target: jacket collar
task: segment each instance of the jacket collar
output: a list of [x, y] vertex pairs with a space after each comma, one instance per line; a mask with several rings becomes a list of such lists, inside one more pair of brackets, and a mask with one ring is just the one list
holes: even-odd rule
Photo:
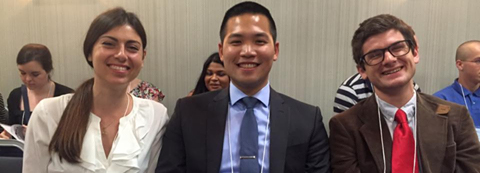
[[[207, 172], [219, 172], [221, 161], [224, 137], [224, 133], [226, 125], [226, 119], [228, 111], [229, 93], [228, 88], [222, 90], [214, 97], [212, 102], [210, 102], [208, 110], [211, 114], [207, 115], [207, 147], [206, 155], [207, 161]], [[284, 167], [279, 165], [285, 165], [285, 159], [289, 128], [288, 108], [284, 105], [284, 101], [279, 93], [278, 93], [270, 87], [270, 129], [269, 133], [270, 139], [270, 151], [276, 151], [274, 152], [270, 152], [270, 173], [280, 172], [284, 172]]]
[[[418, 116], [417, 125], [418, 153], [420, 153], [420, 163], [421, 169], [425, 172], [441, 172], [440, 167], [434, 165], [441, 165], [444, 157], [447, 143], [448, 123], [448, 117], [446, 115], [450, 110], [449, 106], [436, 103], [430, 100], [425, 94], [417, 93], [417, 112]], [[377, 166], [378, 172], [383, 172], [382, 141], [381, 143], [378, 115], [378, 107], [376, 103], [375, 97], [369, 97], [362, 103], [358, 103], [365, 105], [365, 109], [359, 113], [359, 119], [364, 123], [360, 130], [360, 132], [365, 140], [373, 158]], [[386, 124], [384, 118], [380, 118], [382, 125], [382, 132], [387, 170], [391, 170], [391, 162], [392, 142], [387, 125]]]

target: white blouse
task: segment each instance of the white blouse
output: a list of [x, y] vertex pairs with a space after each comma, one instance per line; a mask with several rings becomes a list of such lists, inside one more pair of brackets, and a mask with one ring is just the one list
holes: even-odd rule
[[24, 153], [23, 168], [23, 173], [70, 172], [80, 173], [83, 172], [110, 173], [133, 172], [154, 172], [155, 170], [161, 147], [163, 134], [167, 123], [169, 119], [166, 108], [161, 104], [157, 102], [132, 96], [133, 104], [132, 111], [126, 116], [120, 119], [118, 134], [112, 145], [111, 151], [108, 157], [105, 157], [101, 136], [100, 125], [101, 119], [91, 112], [80, 155], [80, 163], [74, 164], [68, 162], [64, 160], [60, 161], [57, 153], [50, 153], [48, 149], [51, 139], [57, 127], [66, 106], [74, 94], [67, 94], [61, 96], [42, 100], [35, 109], [31, 117], [27, 130]]

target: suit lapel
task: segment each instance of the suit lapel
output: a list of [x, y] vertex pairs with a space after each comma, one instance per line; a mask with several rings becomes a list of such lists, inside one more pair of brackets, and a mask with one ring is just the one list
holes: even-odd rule
[[[370, 96], [372, 97], [367, 98], [364, 103], [365, 107], [364, 111], [360, 112], [358, 117], [364, 124], [360, 127], [360, 131], [367, 145], [376, 165], [377, 165], [378, 172], [383, 172], [384, 165], [383, 162], [382, 140], [380, 136], [379, 120], [378, 115], [378, 108], [375, 100], [375, 96]], [[386, 124], [382, 113], [380, 118], [382, 125], [383, 146], [384, 145], [385, 160], [387, 172], [389, 172], [391, 168], [391, 152], [392, 140], [387, 124]]]
[[277, 173], [284, 172], [285, 158], [288, 138], [289, 128], [289, 123], [288, 108], [284, 105], [284, 101], [276, 91], [275, 92], [271, 87], [270, 92], [270, 129], [271, 133], [270, 138], [270, 154], [269, 161], [270, 159], [270, 164], [269, 168], [271, 173]]
[[228, 110], [228, 105], [229, 99], [228, 88], [224, 89], [217, 94], [209, 105], [208, 109], [210, 114], [206, 114], [207, 124], [206, 128], [207, 134], [206, 139], [207, 153], [206, 151], [207, 167], [207, 172], [219, 172], [221, 162], [223, 146], [224, 138], [225, 127]]
[[422, 168], [423, 172], [440, 172], [440, 166], [445, 156], [445, 151], [447, 143], [448, 127], [448, 119], [446, 116], [442, 116], [438, 115], [435, 111], [437, 107], [441, 107], [446, 105], [439, 105], [435, 103], [429, 103], [426, 97], [419, 93], [417, 95], [417, 103], [418, 111], [417, 109], [418, 124], [417, 129], [418, 127], [418, 145], [420, 149], [420, 154]]

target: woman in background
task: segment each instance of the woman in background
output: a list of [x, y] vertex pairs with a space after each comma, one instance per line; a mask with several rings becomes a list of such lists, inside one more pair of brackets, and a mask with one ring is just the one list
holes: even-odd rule
[[[8, 118], [8, 112], [5, 106], [2, 94], [0, 92], [0, 123], [5, 124], [9, 123], [7, 122]], [[4, 138], [8, 138], [10, 137], [4, 136], [5, 134], [0, 133], [0, 134], [0, 139]], [[0, 131], [3, 131], [3, 129], [4, 128], [0, 127]]]
[[160, 103], [150, 100], [134, 97], [126, 92], [130, 82], [135, 79], [141, 70], [146, 53], [145, 48], [147, 43], [145, 30], [136, 15], [121, 8], [115, 8], [98, 15], [91, 24], [85, 39], [83, 50], [87, 63], [94, 69], [94, 77], [80, 85], [74, 94], [69, 94], [54, 98], [44, 100], [37, 107], [32, 116], [26, 136], [23, 169], [24, 173], [69, 172], [154, 172], [161, 147], [162, 138], [168, 118], [166, 108]]
[[153, 100], [159, 102], [161, 102], [164, 98], [165, 96], [160, 89], [151, 83], [144, 81], [140, 79], [136, 78], [130, 83], [129, 88], [132, 89], [128, 92], [130, 93], [134, 96], [141, 98]]
[[[43, 99], [51, 97], [54, 97], [73, 92], [74, 91], [70, 88], [55, 82], [51, 78], [51, 73], [53, 69], [53, 66], [51, 54], [48, 48], [41, 44], [35, 44], [31, 43], [22, 47], [18, 54], [16, 59], [17, 65], [23, 85], [20, 87], [13, 89], [8, 96], [7, 103], [9, 112], [8, 119], [8, 125], [18, 124], [27, 125], [32, 112], [39, 102]], [[12, 137], [8, 132], [4, 131], [0, 135], [0, 139], [8, 139]]]
[[[54, 97], [73, 92], [74, 91], [70, 88], [55, 82], [51, 79], [51, 74], [53, 67], [51, 54], [48, 48], [41, 44], [28, 44], [23, 46], [19, 52], [16, 59], [17, 65], [23, 85], [11, 91], [7, 100], [9, 113], [9, 125], [18, 124], [22, 124], [27, 125], [31, 113], [40, 101], [45, 98]], [[27, 112], [24, 113], [25, 109]], [[25, 95], [27, 99], [24, 98]], [[28, 103], [28, 105], [24, 104]]]
[[195, 89], [191, 92], [190, 92], [188, 96], [199, 94], [206, 92], [211, 91], [222, 89], [228, 87], [229, 83], [229, 76], [225, 73], [224, 66], [223, 62], [220, 59], [218, 52], [215, 52], [208, 57], [203, 66], [203, 68], [200, 76], [197, 82]]

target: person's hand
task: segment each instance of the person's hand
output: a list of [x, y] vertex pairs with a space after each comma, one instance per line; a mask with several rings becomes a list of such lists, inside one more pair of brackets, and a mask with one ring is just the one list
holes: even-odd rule
[[0, 133], [0, 139], [11, 139], [11, 135], [5, 130], [4, 131]]

